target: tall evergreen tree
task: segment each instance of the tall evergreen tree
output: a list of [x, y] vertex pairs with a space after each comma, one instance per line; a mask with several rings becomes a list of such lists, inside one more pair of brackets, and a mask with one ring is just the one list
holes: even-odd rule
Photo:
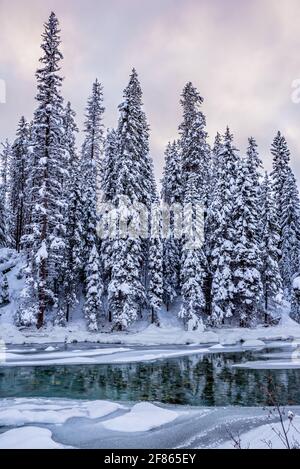
[[145, 288], [141, 281], [141, 255], [140, 246], [134, 237], [129, 236], [124, 239], [120, 238], [114, 241], [113, 250], [113, 257], [112, 278], [109, 284], [108, 293], [109, 308], [111, 312], [113, 325], [113, 330], [126, 330], [131, 324], [137, 320], [146, 301], [146, 297]]
[[218, 227], [218, 209], [222, 200], [222, 193], [219, 192], [220, 183], [220, 179], [222, 176], [222, 149], [223, 151], [222, 136], [217, 132], [212, 150], [211, 159], [210, 171], [209, 194], [207, 211], [205, 221], [204, 234], [205, 238], [204, 249], [207, 261], [207, 267], [206, 278], [204, 286], [206, 302], [206, 313], [209, 318], [212, 313], [212, 285], [214, 268], [212, 254], [217, 241], [215, 234]]
[[227, 129], [222, 149], [220, 153], [221, 168], [220, 177], [218, 181], [213, 209], [215, 213], [217, 223], [215, 233], [215, 241], [212, 253], [212, 264], [213, 270], [211, 323], [215, 325], [220, 325], [227, 319], [231, 318], [234, 313], [234, 294], [235, 288], [233, 275], [234, 263], [234, 244], [236, 240], [233, 216], [233, 211], [235, 203], [239, 156], [236, 149], [233, 145], [233, 137], [228, 127]]
[[[102, 237], [101, 244], [101, 254], [104, 288], [105, 292], [111, 279], [112, 263], [112, 250], [113, 242], [111, 230], [112, 229], [111, 225], [112, 221], [111, 219], [112, 211], [116, 198], [116, 188], [117, 172], [116, 174], [118, 152], [117, 139], [117, 132], [113, 129], [108, 131], [105, 143], [105, 153], [103, 163], [102, 194], [102, 203], [101, 207], [102, 209], [100, 214], [102, 230], [101, 237]], [[109, 315], [109, 320], [111, 321], [111, 315]]]
[[179, 293], [180, 283], [181, 246], [181, 239], [175, 236], [174, 228], [175, 218], [175, 210], [182, 210], [182, 198], [181, 165], [180, 147], [178, 143], [174, 141], [168, 144], [165, 154], [165, 165], [162, 183], [162, 201], [165, 206], [166, 216], [168, 220], [169, 228], [163, 243], [163, 281], [164, 301], [168, 307]]
[[100, 269], [100, 264], [98, 251], [96, 245], [94, 245], [91, 251], [89, 259], [87, 264], [85, 268], [87, 281], [86, 288], [86, 299], [84, 309], [85, 316], [87, 321], [88, 329], [91, 331], [98, 331], [98, 326], [99, 316], [102, 310], [102, 303], [101, 298], [103, 291], [102, 281]]
[[184, 234], [183, 241], [182, 262], [181, 279], [182, 307], [179, 313], [179, 318], [183, 320], [186, 330], [202, 328], [203, 320], [202, 320], [205, 307], [204, 285], [206, 273], [206, 261], [203, 250], [203, 219], [201, 219], [202, 214], [197, 211], [197, 201], [199, 198], [197, 184], [197, 175], [191, 171], [187, 183], [188, 188], [185, 193], [184, 206]]
[[[114, 206], [118, 208], [120, 216], [128, 215], [127, 224], [139, 226], [146, 230], [149, 237], [149, 216], [152, 202], [157, 198], [154, 181], [152, 160], [149, 155], [149, 130], [142, 104], [142, 92], [136, 71], [133, 70], [127, 87], [124, 92], [124, 102], [119, 106], [120, 116], [117, 132], [117, 145], [118, 151], [116, 169], [117, 178], [116, 182]], [[134, 235], [128, 234], [124, 236], [120, 235], [112, 245], [111, 255], [112, 261], [112, 269], [111, 280], [109, 284], [109, 309], [115, 329], [126, 329], [131, 323], [137, 319], [145, 302], [146, 294], [145, 290], [146, 282], [142, 283], [142, 278], [147, 279], [147, 267], [148, 239], [144, 239], [137, 231]], [[139, 204], [143, 205], [143, 214], [146, 208], [146, 220], [142, 220], [139, 210]]]
[[[6, 247], [7, 243], [6, 223], [5, 210], [5, 208], [3, 202], [3, 197], [0, 196], [0, 248]], [[0, 184], [0, 194], [1, 194], [3, 189], [2, 188]]]
[[191, 232], [183, 237], [182, 270], [181, 274], [182, 285], [183, 306], [179, 315], [187, 326], [192, 318], [200, 318], [204, 311], [205, 300], [204, 295], [204, 283], [205, 273], [203, 269], [207, 268], [203, 247], [203, 238], [200, 245], [196, 247], [190, 245], [190, 236], [203, 236], [203, 227], [198, 226], [198, 219], [197, 215], [201, 209], [204, 214], [207, 208], [209, 193], [210, 169], [211, 160], [210, 149], [207, 143], [206, 120], [201, 110], [203, 99], [190, 81], [184, 88], [181, 101], [183, 112], [183, 120], [179, 128], [181, 138], [180, 142], [182, 157], [182, 187], [185, 216], [184, 223]]
[[4, 204], [8, 203], [7, 202], [7, 197], [9, 190], [9, 169], [11, 153], [11, 146], [8, 140], [6, 139], [4, 143], [1, 144], [0, 163], [1, 173], [0, 171], [1, 178], [1, 182], [4, 198]]
[[290, 161], [290, 153], [285, 137], [279, 132], [278, 132], [272, 144], [271, 151], [272, 156], [273, 154], [273, 170], [271, 174], [273, 181], [273, 188], [275, 197], [275, 201], [278, 214], [279, 217], [282, 212], [283, 188], [288, 170]]
[[148, 294], [149, 304], [151, 311], [151, 322], [159, 325], [158, 311], [160, 310], [163, 300], [163, 248], [161, 236], [161, 211], [158, 202], [152, 211], [151, 235], [149, 251], [149, 261], [148, 259], [149, 277]]
[[273, 142], [271, 150], [273, 157], [273, 169], [272, 174], [274, 195], [276, 204], [277, 214], [280, 226], [280, 259], [279, 263], [285, 297], [289, 299], [292, 292], [292, 282], [294, 275], [298, 272], [299, 268], [299, 196], [294, 175], [290, 167], [290, 154], [285, 137], [284, 138], [279, 131]]
[[280, 247], [281, 252], [280, 265], [283, 282], [283, 286], [286, 297], [290, 298], [292, 291], [292, 283], [294, 276], [300, 271], [300, 207], [299, 194], [296, 180], [291, 168], [288, 168], [285, 180], [283, 186], [283, 198], [281, 202], [282, 211], [280, 217], [281, 238]]
[[209, 185], [209, 176], [210, 160], [211, 156], [209, 147], [207, 143], [207, 134], [205, 129], [206, 123], [205, 117], [201, 110], [203, 99], [195, 87], [189, 81], [184, 88], [182, 95], [181, 103], [183, 110], [183, 121], [179, 128], [181, 138], [182, 160], [182, 176], [183, 192], [188, 191], [187, 183], [189, 179], [189, 175], [192, 171], [197, 176], [196, 185], [196, 190], [200, 201], [206, 206], [208, 201]]
[[103, 164], [103, 175], [101, 189], [103, 194], [102, 201], [105, 202], [111, 202], [115, 201], [116, 193], [116, 185], [117, 175], [116, 171], [117, 163], [118, 150], [117, 141], [117, 132], [113, 129], [108, 131], [105, 143], [105, 152]]
[[86, 118], [84, 126], [84, 130], [85, 138], [82, 149], [82, 163], [81, 167], [82, 175], [82, 184], [83, 224], [83, 242], [84, 246], [83, 261], [85, 264], [89, 258], [91, 250], [96, 243], [98, 218], [97, 213], [99, 170], [101, 163], [104, 135], [103, 114], [105, 109], [103, 106], [103, 93], [101, 85], [97, 79], [93, 85], [91, 97], [87, 101], [86, 112]]
[[[81, 193], [82, 212], [83, 217], [82, 226], [83, 249], [82, 254], [82, 263], [83, 267], [90, 261], [91, 253], [95, 246], [98, 248], [97, 232], [98, 216], [98, 207], [99, 195], [98, 190], [100, 182], [102, 158], [104, 135], [103, 114], [105, 109], [103, 105], [103, 93], [101, 84], [96, 80], [92, 88], [92, 93], [87, 103], [86, 110], [86, 118], [84, 128], [85, 138], [82, 149], [82, 159], [81, 170], [82, 174]], [[92, 308], [87, 307], [85, 313], [89, 329], [94, 321], [94, 312]], [[88, 278], [89, 271], [84, 268], [83, 275], [85, 293], [88, 294], [89, 279]], [[89, 311], [91, 315], [90, 319], [87, 318]], [[88, 296], [85, 301], [89, 301]]]
[[2, 242], [5, 246], [10, 245], [9, 229], [10, 225], [10, 216], [8, 200], [9, 192], [9, 169], [11, 153], [11, 147], [7, 139], [5, 142], [1, 144], [2, 150], [0, 154], [0, 200], [1, 198], [0, 207], [0, 245], [2, 237]]
[[152, 202], [157, 198], [156, 189], [154, 185], [153, 164], [151, 157], [149, 155], [149, 128], [142, 105], [142, 92], [137, 73], [133, 68], [130, 78], [129, 83], [124, 92], [124, 102], [119, 106], [120, 116], [117, 132], [118, 155], [116, 172], [117, 174], [116, 191], [117, 199], [120, 194], [123, 196], [127, 196], [132, 203], [137, 202], [143, 204], [149, 209]]
[[12, 218], [10, 227], [11, 231], [11, 236], [15, 249], [19, 252], [21, 248], [21, 241], [25, 231], [25, 227], [27, 219], [27, 208], [26, 204], [28, 196], [28, 180], [29, 160], [29, 130], [28, 125], [24, 117], [21, 117], [17, 131], [17, 137], [12, 146], [10, 168], [10, 174], [11, 180], [9, 194], [9, 204]]
[[66, 202], [65, 204], [66, 232], [65, 242], [66, 246], [64, 260], [64, 266], [62, 280], [62, 291], [59, 299], [55, 323], [59, 325], [63, 325], [70, 320], [70, 309], [77, 303], [77, 294], [82, 266], [82, 218], [81, 187], [81, 173], [80, 160], [77, 153], [76, 142], [76, 135], [78, 131], [75, 119], [76, 115], [71, 106], [70, 102], [68, 102], [64, 112], [64, 118], [63, 122], [64, 128], [64, 143], [65, 159], [67, 166], [63, 187], [63, 196]]
[[234, 304], [234, 314], [238, 319], [241, 327], [252, 325], [257, 318], [258, 310], [262, 295], [262, 287], [260, 271], [261, 253], [260, 254], [258, 235], [258, 216], [257, 212], [258, 202], [258, 189], [259, 185], [256, 171], [253, 172], [254, 140], [249, 140], [250, 145], [246, 160], [241, 160], [238, 172], [236, 197], [233, 212], [235, 242], [233, 244], [233, 260]]
[[262, 256], [261, 273], [263, 288], [265, 319], [268, 323], [269, 315], [269, 308], [271, 300], [274, 300], [277, 296], [282, 294], [282, 280], [279, 267], [279, 262], [280, 252], [279, 248], [280, 236], [280, 229], [270, 179], [267, 173], [261, 187], [260, 201], [261, 213], [260, 227], [261, 225], [260, 238], [261, 242], [260, 245]]
[[[38, 86], [37, 100], [38, 106], [34, 114], [33, 133], [33, 145], [30, 166], [31, 173], [30, 178], [31, 187], [30, 202], [30, 222], [27, 227], [26, 240], [26, 246], [28, 251], [29, 265], [27, 271], [27, 301], [30, 297], [31, 307], [31, 319], [23, 322], [25, 323], [36, 322], [38, 328], [43, 326], [46, 311], [48, 307], [56, 303], [61, 266], [65, 248], [65, 220], [63, 215], [65, 211], [64, 202], [61, 197], [63, 192], [63, 182], [65, 174], [65, 163], [63, 143], [63, 100], [61, 94], [62, 79], [59, 74], [62, 55], [59, 49], [60, 43], [59, 23], [54, 13], [51, 13], [43, 34], [41, 67], [36, 74]], [[22, 314], [26, 314], [26, 307], [21, 305], [17, 321], [22, 324]]]

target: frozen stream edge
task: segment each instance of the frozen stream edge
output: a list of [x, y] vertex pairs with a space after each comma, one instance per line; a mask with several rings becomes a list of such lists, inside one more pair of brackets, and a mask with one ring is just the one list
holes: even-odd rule
[[[49, 419], [49, 410], [55, 413], [65, 412], [67, 407], [71, 409], [74, 415], [80, 410], [84, 411], [89, 408], [89, 401], [53, 399], [2, 399], [1, 404], [1, 412], [7, 410], [6, 417], [9, 421], [10, 414], [12, 424], [0, 427], [0, 443], [6, 432], [18, 427], [18, 432], [13, 433], [14, 439], [11, 444], [14, 448], [18, 448], [18, 443], [15, 439], [15, 433], [20, 433], [20, 442], [23, 434], [35, 427], [46, 429], [50, 431], [52, 436], [48, 443], [49, 448], [56, 446], [89, 449], [99, 448], [108, 449], [129, 449], [138, 448], [153, 449], [182, 448], [186, 449], [207, 448], [216, 448], [229, 441], [227, 427], [234, 435], [243, 434], [268, 423], [277, 422], [277, 418], [267, 419], [268, 411], [260, 408], [242, 408], [236, 407], [214, 408], [181, 406], [144, 403], [125, 403], [119, 404], [106, 401], [97, 401], [99, 413], [103, 409], [104, 416], [96, 418], [70, 416], [61, 424], [42, 423], [44, 411], [45, 420]], [[143, 431], [133, 432], [126, 432], [126, 425], [132, 424], [134, 418], [140, 416], [144, 426]], [[20, 416], [20, 408], [30, 421], [27, 425], [16, 425]], [[300, 406], [290, 407], [296, 415], [300, 413]], [[118, 431], [109, 429], [113, 421], [115, 429], [119, 425]], [[95, 416], [95, 401], [90, 415]], [[5, 440], [5, 445], [9, 439], [7, 434]], [[36, 416], [38, 422], [34, 422]], [[65, 420], [58, 417], [57, 420]]]

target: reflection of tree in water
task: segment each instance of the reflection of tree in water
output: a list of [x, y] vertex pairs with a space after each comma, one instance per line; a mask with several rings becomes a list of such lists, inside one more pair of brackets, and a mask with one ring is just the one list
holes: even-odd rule
[[242, 369], [231, 367], [235, 363], [253, 359], [253, 355], [249, 353], [231, 353], [229, 354], [214, 354], [202, 356], [192, 356], [154, 362], [116, 365], [103, 365], [28, 367], [4, 368], [0, 369], [0, 397], [28, 396], [63, 397], [90, 399], [126, 400], [130, 401], [143, 400], [158, 401], [171, 404], [212, 405], [220, 406], [229, 405], [256, 405], [271, 404], [268, 400], [268, 394], [270, 379], [277, 390], [279, 400], [282, 405], [300, 403], [300, 370], [258, 370]]

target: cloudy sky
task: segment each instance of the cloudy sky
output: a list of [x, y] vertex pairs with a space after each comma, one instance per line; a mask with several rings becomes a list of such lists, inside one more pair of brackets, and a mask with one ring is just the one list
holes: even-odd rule
[[145, 108], [151, 128], [151, 150], [154, 158], [157, 176], [161, 175], [164, 148], [168, 140], [176, 138], [181, 112], [179, 102], [181, 90], [187, 81], [192, 81], [205, 99], [203, 109], [207, 117], [208, 133], [212, 142], [217, 129], [222, 132], [228, 124], [235, 135], [236, 145], [244, 152], [250, 135], [256, 136], [267, 170], [271, 168], [270, 145], [278, 128], [285, 134], [292, 152], [292, 164], [300, 181], [300, 104], [294, 104], [291, 98], [293, 81], [300, 78], [300, 0], [170, 0], [0, 0], [0, 80], [5, 80], [7, 89], [7, 103], [0, 105], [0, 140], [13, 137], [17, 122], [23, 113], [29, 120], [34, 109], [35, 83], [34, 75], [40, 53], [40, 37], [43, 24], [53, 9], [61, 22], [64, 60], [63, 67], [65, 98], [71, 101], [78, 115], [78, 122], [81, 127], [85, 102], [94, 79], [98, 77], [104, 86], [106, 111], [105, 122], [109, 128], [116, 125], [118, 115], [117, 110], [132, 67], [136, 67], [143, 87]]

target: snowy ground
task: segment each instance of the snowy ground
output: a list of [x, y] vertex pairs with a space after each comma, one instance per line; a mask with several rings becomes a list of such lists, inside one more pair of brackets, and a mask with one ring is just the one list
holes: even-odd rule
[[227, 345], [236, 345], [242, 341], [255, 340], [267, 341], [274, 340], [300, 339], [300, 325], [291, 320], [288, 316], [288, 306], [282, 306], [280, 312], [282, 316], [281, 323], [275, 327], [266, 328], [261, 326], [254, 329], [224, 328], [214, 330], [187, 332], [183, 330], [182, 323], [178, 320], [177, 315], [180, 305], [179, 301], [173, 305], [172, 312], [164, 309], [160, 312], [160, 327], [149, 325], [147, 321], [141, 321], [133, 326], [129, 332], [119, 333], [110, 333], [111, 324], [106, 326], [103, 330], [97, 333], [89, 333], [86, 329], [86, 324], [83, 317], [81, 303], [71, 314], [71, 321], [65, 328], [48, 325], [38, 332], [35, 328], [19, 330], [13, 324], [14, 313], [17, 309], [21, 291], [24, 286], [24, 280], [20, 275], [23, 259], [13, 251], [1, 249], [0, 271], [7, 272], [9, 286], [10, 304], [0, 307], [0, 340], [7, 344], [36, 344], [84, 342], [107, 344], [117, 344], [129, 346], [144, 345], [142, 346], [183, 345], [191, 344], [196, 345], [212, 345], [216, 344]]
[[300, 340], [300, 325], [296, 323], [287, 317], [283, 317], [280, 325], [268, 328], [262, 327], [258, 327], [255, 329], [249, 329], [231, 328], [210, 330], [203, 332], [185, 332], [180, 325], [174, 325], [171, 323], [165, 323], [159, 328], [153, 325], [148, 326], [144, 329], [139, 331], [133, 331], [126, 333], [89, 333], [82, 322], [78, 321], [71, 324], [67, 328], [53, 327], [49, 326], [41, 331], [30, 329], [19, 330], [12, 324], [0, 319], [0, 339], [7, 344], [33, 344], [91, 342], [103, 344], [138, 345], [152, 346], [155, 345], [208, 345], [206, 344], [236, 345], [242, 341], [253, 340], [269, 341], [272, 340]]
[[[181, 406], [165, 406], [155, 403], [120, 404], [104, 401], [82, 401], [55, 399], [3, 399], [0, 403], [0, 448], [142, 448], [183, 448], [187, 449], [204, 448], [232, 448], [233, 444], [228, 437], [228, 428], [235, 435], [241, 435], [242, 445], [252, 448], [266, 447], [263, 439], [271, 440], [274, 448], [280, 447], [280, 441], [271, 427], [277, 421], [276, 417], [268, 421], [268, 411], [257, 408], [193, 408]], [[295, 417], [295, 426], [300, 426], [300, 417]], [[300, 407], [292, 409], [296, 415], [300, 413]], [[296, 430], [292, 436], [296, 436]]]

